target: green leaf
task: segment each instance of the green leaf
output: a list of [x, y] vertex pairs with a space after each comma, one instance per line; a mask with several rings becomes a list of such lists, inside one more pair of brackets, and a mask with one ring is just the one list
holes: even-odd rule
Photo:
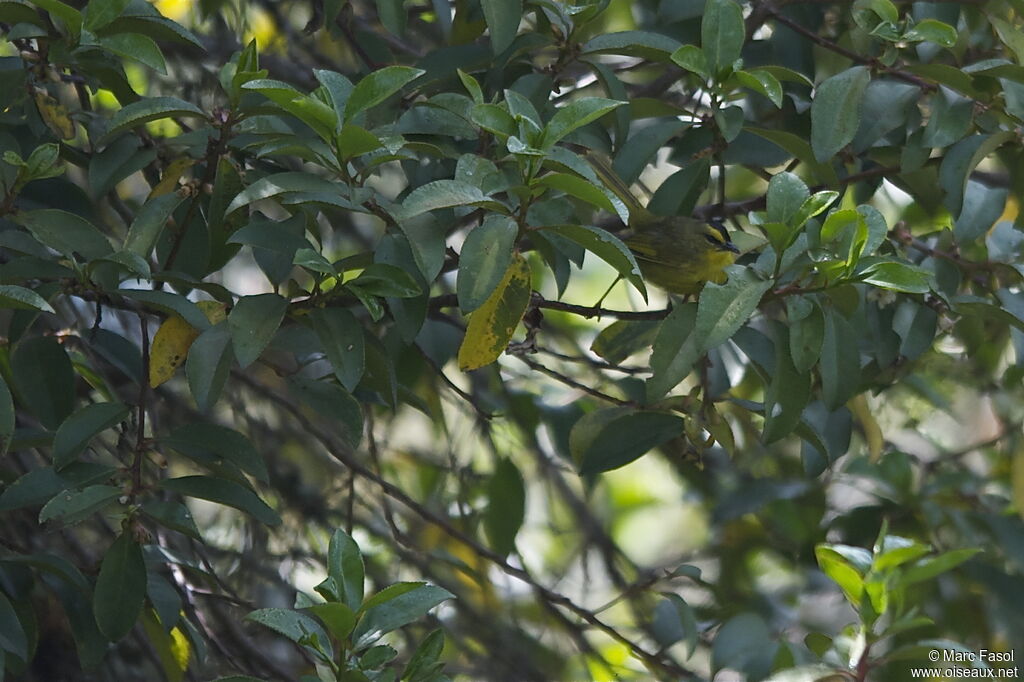
[[262, 178], [250, 185], [232, 200], [225, 212], [225, 217], [237, 210], [254, 202], [284, 194], [300, 193], [307, 196], [312, 194], [323, 195], [333, 205], [351, 209], [355, 207], [342, 193], [342, 187], [340, 183], [305, 172], [282, 172]]
[[470, 231], [463, 244], [459, 259], [459, 269], [456, 289], [460, 308], [464, 314], [477, 309], [487, 300], [504, 277], [513, 259], [515, 244], [518, 233], [518, 225], [508, 217], [489, 214], [481, 224]]
[[623, 31], [619, 32], [602, 34], [589, 40], [580, 48], [581, 54], [615, 54], [633, 56], [654, 61], [667, 62], [672, 54], [682, 46], [680, 42], [663, 34], [645, 31]]
[[152, 500], [142, 505], [140, 511], [162, 525], [170, 529], [184, 534], [198, 541], [204, 541], [187, 506], [178, 502], [158, 500]]
[[76, 523], [84, 519], [108, 505], [122, 496], [124, 492], [121, 488], [107, 485], [91, 485], [79, 490], [66, 489], [56, 495], [44, 505], [39, 514], [39, 524], [55, 519], [60, 519], [63, 523], [68, 525]]
[[834, 184], [839, 181], [835, 170], [831, 164], [818, 162], [815, 158], [811, 145], [806, 141], [806, 135], [799, 135], [786, 131], [765, 129], [746, 125], [745, 131], [767, 140], [794, 157], [806, 164], [818, 181], [824, 184]]
[[548, 149], [571, 132], [596, 120], [613, 110], [627, 103], [625, 102], [595, 97], [588, 97], [574, 101], [563, 107], [559, 108], [544, 128], [543, 134], [539, 146], [543, 149]]
[[337, 121], [335, 130], [340, 131], [343, 125], [345, 109], [354, 87], [349, 79], [336, 71], [313, 69], [314, 75], [327, 93], [335, 112]]
[[75, 376], [71, 362], [63, 347], [56, 338], [47, 336], [30, 338], [18, 344], [11, 358], [11, 370], [12, 386], [22, 405], [48, 429], [56, 429], [72, 413], [75, 403]]
[[699, 159], [669, 176], [657, 189], [649, 202], [647, 207], [652, 213], [669, 216], [674, 215], [691, 215], [700, 196], [708, 186], [710, 175], [710, 159]]
[[73, 461], [86, 447], [90, 440], [102, 432], [113, 427], [126, 419], [129, 413], [129, 407], [117, 402], [104, 402], [91, 404], [74, 413], [61, 424], [55, 435], [53, 445], [53, 458], [55, 468], [59, 470]]
[[162, 480], [159, 485], [163, 488], [185, 496], [208, 500], [220, 504], [232, 507], [249, 514], [265, 525], [274, 526], [281, 524], [281, 520], [277, 513], [264, 502], [250, 489], [234, 481], [210, 476], [200, 476], [196, 475]]
[[[619, 364], [633, 354], [651, 346], [658, 334], [659, 323], [654, 321], [639, 320], [635, 321], [625, 320], [618, 320], [601, 331], [592, 343], [590, 350], [611, 364]], [[680, 308], [685, 306], [676, 306]]]
[[784, 93], [781, 84], [775, 76], [768, 71], [760, 69], [754, 69], [749, 71], [737, 71], [735, 75], [738, 81], [743, 85], [765, 96], [778, 108], [782, 107]]
[[729, 106], [718, 110], [714, 114], [714, 121], [723, 139], [727, 142], [733, 142], [742, 130], [745, 115], [742, 107], [736, 106]]
[[986, 16], [1002, 42], [1015, 56], [1018, 64], [1024, 63], [1024, 38], [1021, 34], [1019, 27], [1012, 22], [994, 13], [991, 13]]
[[756, 666], [759, 670], [766, 662], [769, 666], [777, 646], [776, 639], [761, 616], [753, 613], [740, 613], [724, 623], [716, 634], [711, 653], [713, 673], [725, 668], [740, 670], [747, 670], [747, 666]]
[[820, 362], [821, 387], [823, 401], [830, 410], [835, 410], [842, 406], [858, 391], [860, 383], [860, 361], [858, 345], [859, 336], [846, 319], [836, 311], [828, 310], [825, 313], [825, 325]]
[[337, 144], [340, 155], [344, 161], [379, 149], [385, 145], [377, 136], [364, 128], [350, 123], [343, 127], [337, 137]]
[[144, 303], [170, 315], [177, 315], [181, 317], [191, 326], [199, 330], [204, 330], [210, 327], [210, 323], [204, 312], [193, 302], [181, 295], [165, 291], [142, 289], [118, 289], [116, 293], [126, 298]]
[[[813, 303], [808, 313], [804, 316], [798, 318], [791, 311], [789, 317], [789, 348], [792, 362], [797, 371], [801, 373], [807, 372], [817, 363], [821, 353], [824, 335], [824, 314], [817, 304]], [[787, 310], [791, 310], [795, 307], [792, 302], [799, 299], [791, 298], [787, 300]]]
[[461, 69], [457, 69], [457, 73], [463, 85], [473, 100], [475, 104], [480, 104], [484, 103], [484, 95], [478, 81], [470, 74]]
[[73, 35], [77, 35], [80, 33], [83, 21], [82, 15], [79, 11], [59, 0], [32, 0], [34, 4], [55, 16], [60, 18], [68, 27]]
[[811, 394], [811, 376], [809, 371], [799, 371], [792, 360], [791, 351], [792, 346], [789, 329], [781, 323], [774, 323], [772, 327], [775, 346], [775, 365], [765, 393], [764, 404], [764, 413], [765, 419], [761, 440], [766, 444], [774, 442], [788, 435], [797, 427], [804, 409], [810, 400]]
[[653, 161], [659, 150], [666, 146], [670, 140], [678, 136], [689, 127], [689, 123], [673, 119], [656, 123], [644, 128], [641, 132], [630, 137], [616, 157], [613, 167], [614, 171], [625, 183], [630, 184], [636, 181], [645, 168]]
[[68, 488], [68, 482], [56, 473], [52, 467], [41, 467], [31, 470], [16, 479], [5, 487], [0, 497], [0, 511], [6, 511], [45, 504], [62, 491]]
[[772, 285], [771, 280], [760, 280], [751, 269], [742, 268], [733, 270], [726, 284], [709, 283], [703, 290], [699, 300], [695, 326], [693, 333], [699, 342], [699, 348], [701, 353], [716, 347], [730, 338], [750, 318], [764, 294]]
[[502, 53], [512, 44], [523, 16], [522, 0], [480, 0], [486, 22], [490, 33], [490, 37], [493, 53], [497, 55]]
[[331, 635], [342, 641], [348, 638], [356, 624], [356, 614], [350, 607], [342, 603], [333, 602], [322, 604], [315, 604], [306, 608], [320, 619], [326, 626]]
[[682, 597], [673, 593], [661, 593], [663, 598], [655, 607], [652, 622], [652, 632], [661, 647], [667, 647], [685, 639], [687, 655], [691, 655], [696, 647], [699, 634], [699, 630], [693, 610]]
[[929, 41], [950, 49], [956, 44], [958, 36], [956, 29], [950, 25], [936, 19], [927, 18], [917, 23], [902, 35], [902, 40], [908, 42], [914, 42]]
[[32, 660], [29, 654], [29, 643], [23, 626], [14, 607], [5, 594], [0, 591], [0, 665], [4, 665], [4, 657], [6, 651], [24, 661]]
[[991, 228], [1004, 212], [1009, 192], [1007, 188], [997, 187], [990, 187], [981, 182], [969, 179], [965, 190], [962, 207], [959, 215], [956, 219], [954, 227], [954, 234], [959, 244], [966, 244], [979, 238]]
[[358, 652], [385, 634], [422, 618], [434, 607], [444, 601], [455, 597], [445, 589], [431, 585], [418, 585], [414, 589], [399, 595], [388, 601], [369, 608], [364, 614], [352, 636], [355, 641], [354, 647]]
[[191, 393], [200, 412], [209, 412], [219, 398], [230, 372], [234, 359], [234, 355], [231, 345], [231, 336], [227, 323], [219, 323], [202, 332], [190, 346], [186, 362], [186, 373]]
[[235, 356], [241, 368], [247, 367], [259, 357], [278, 329], [288, 307], [288, 301], [277, 294], [261, 294], [241, 297], [228, 316], [228, 327], [231, 335]]
[[925, 294], [931, 291], [932, 273], [924, 268], [905, 263], [890, 261], [884, 261], [870, 265], [858, 276], [861, 281], [886, 289], [907, 293]]
[[[552, 188], [588, 202], [597, 207], [612, 213], [618, 213], [617, 209], [607, 194], [597, 185], [576, 175], [565, 173], [549, 173], [532, 182], [534, 186]], [[628, 212], [625, 219], [628, 220]]]
[[142, 279], [148, 280], [152, 278], [152, 273], [148, 262], [143, 258], [129, 251], [122, 250], [94, 259], [91, 264], [93, 266], [103, 263], [111, 263], [117, 265], [127, 273], [138, 277]]
[[337, 276], [339, 273], [332, 263], [321, 254], [313, 249], [305, 247], [296, 250], [293, 259], [293, 264], [300, 266], [316, 273], [331, 276]]
[[16, 213], [13, 218], [17, 223], [27, 228], [39, 242], [59, 252], [69, 258], [73, 258], [76, 252], [87, 260], [99, 258], [112, 252], [112, 248], [106, 237], [88, 221], [74, 214], [57, 209], [41, 209], [33, 211]]
[[168, 437], [160, 439], [160, 442], [186, 456], [202, 463], [211, 462], [216, 463], [222, 459], [232, 463], [262, 482], [268, 482], [268, 473], [263, 459], [247, 437], [235, 430], [211, 423], [197, 422], [177, 428]]
[[124, 249], [143, 258], [148, 258], [160, 235], [174, 211], [183, 201], [183, 197], [176, 192], [172, 192], [152, 199], [146, 202], [137, 212], [126, 237], [124, 245]]
[[403, 0], [376, 0], [377, 13], [382, 25], [393, 35], [399, 36], [404, 32], [407, 18]]
[[241, 86], [243, 90], [259, 92], [279, 107], [304, 123], [326, 142], [331, 142], [338, 127], [337, 116], [333, 108], [317, 98], [306, 95], [287, 83], [271, 79], [254, 79]]
[[858, 205], [856, 210], [864, 219], [866, 223], [868, 232], [866, 242], [863, 249], [863, 255], [867, 256], [872, 254], [887, 241], [889, 229], [888, 225], [884, 217], [878, 210], [871, 206], [866, 204]]
[[518, 133], [518, 127], [514, 118], [507, 110], [496, 104], [482, 103], [474, 106], [470, 113], [470, 117], [473, 123], [496, 136], [499, 140], [504, 141], [508, 138]]
[[54, 310], [47, 301], [34, 291], [17, 285], [0, 285], [0, 308], [35, 310], [55, 314]]
[[707, 60], [709, 71], [713, 74], [720, 74], [732, 69], [734, 62], [739, 59], [745, 36], [745, 30], [742, 10], [739, 5], [731, 0], [707, 0], [701, 22], [701, 48]]
[[123, 107], [111, 117], [107, 137], [111, 137], [114, 133], [132, 128], [154, 120], [176, 117], [196, 117], [205, 118], [204, 112], [195, 105], [175, 97], [164, 96], [162, 97], [146, 98]]
[[823, 244], [831, 244], [834, 254], [846, 263], [848, 268], [847, 272], [857, 263], [867, 243], [868, 227], [864, 215], [853, 209], [843, 209], [834, 211], [828, 215], [823, 224], [820, 233], [820, 239]]
[[453, 180], [438, 180], [421, 186], [412, 191], [404, 200], [401, 209], [401, 219], [405, 221], [424, 213], [438, 209], [462, 206], [472, 206], [507, 213], [507, 209], [499, 202], [488, 197], [478, 188], [465, 182]]
[[816, 89], [811, 108], [811, 144], [816, 162], [826, 162], [853, 139], [860, 124], [860, 112], [864, 93], [871, 79], [869, 68], [862, 66], [855, 66], [825, 80]]
[[515, 254], [501, 281], [486, 301], [470, 315], [465, 336], [459, 349], [458, 362], [461, 370], [468, 371], [481, 368], [495, 361], [508, 346], [514, 332], [526, 311], [532, 290], [530, 266], [520, 254]]
[[411, 298], [419, 296], [423, 293], [421, 287], [410, 274], [398, 266], [385, 263], [378, 262], [370, 265], [363, 270], [358, 277], [345, 283], [346, 287], [358, 289], [363, 293], [382, 297], [403, 298]]
[[1010, 131], [1003, 131], [989, 135], [976, 134], [958, 141], [943, 157], [939, 170], [939, 185], [945, 192], [944, 204], [951, 214], [957, 215], [961, 213], [965, 192], [970, 175], [979, 163], [1002, 145], [1014, 139], [1014, 133]]
[[157, 71], [162, 74], [166, 74], [166, 64], [162, 53], [155, 41], [145, 35], [137, 33], [119, 33], [112, 35], [107, 35], [97, 38], [96, 43], [105, 49], [124, 58], [136, 61]]
[[958, 96], [950, 90], [940, 89], [930, 98], [931, 110], [928, 122], [921, 136], [921, 142], [924, 147], [933, 147], [944, 148], [954, 144], [964, 138], [972, 128], [974, 115], [974, 102], [971, 98]]
[[839, 193], [834, 191], [819, 191], [812, 195], [803, 202], [797, 212], [790, 220], [791, 225], [798, 228], [803, 226], [809, 219], [819, 214], [828, 208], [828, 206], [838, 198]]
[[[12, 397], [6, 381], [0, 375], [0, 458], [7, 453], [15, 428], [15, 410]], [[4, 492], [8, 491], [9, 485]], [[2, 510], [2, 505], [0, 505], [0, 510]]]
[[897, 578], [899, 586], [904, 587], [923, 581], [929, 580], [953, 569], [982, 551], [978, 548], [963, 548], [947, 551], [937, 556], [920, 559], [906, 569], [904, 573]]
[[789, 222], [801, 212], [801, 208], [810, 196], [809, 191], [804, 182], [795, 174], [788, 172], [782, 172], [773, 176], [769, 184], [766, 197], [767, 205], [767, 215], [769, 221], [793, 224]]
[[654, 341], [650, 364], [652, 375], [646, 382], [646, 401], [653, 402], [661, 399], [688, 375], [701, 353], [699, 339], [693, 332], [697, 311], [697, 304], [687, 303], [680, 305], [676, 305], [659, 327]]
[[853, 607], [858, 610], [864, 591], [863, 572], [851, 560], [849, 554], [839, 551], [840, 547], [822, 544], [815, 547], [815, 555], [819, 566], [826, 575], [838, 584]]
[[97, 625], [102, 633], [111, 641], [118, 641], [130, 632], [142, 609], [146, 594], [146, 568], [141, 548], [128, 532], [122, 532], [110, 547], [104, 556], [96, 582], [93, 598], [93, 607]]
[[701, 48], [694, 45], [683, 45], [671, 54], [671, 61], [680, 67], [686, 70], [696, 74], [706, 79], [710, 77], [708, 62], [704, 52]]
[[404, 66], [387, 66], [367, 74], [354, 88], [348, 99], [345, 110], [344, 121], [349, 122], [359, 113], [379, 104], [399, 91], [407, 84], [425, 73], [423, 70]]
[[438, 660], [443, 652], [445, 640], [444, 632], [440, 629], [435, 629], [423, 640], [413, 653], [402, 673], [401, 679], [410, 682], [430, 682], [443, 663]]
[[104, 28], [104, 33], [135, 33], [144, 35], [158, 42], [175, 42], [189, 45], [205, 50], [203, 43], [190, 31], [171, 19], [156, 15], [122, 15], [114, 20]]
[[515, 550], [515, 539], [522, 525], [525, 514], [525, 488], [522, 474], [510, 459], [502, 458], [497, 464], [487, 483], [487, 506], [484, 512], [483, 521], [490, 546], [494, 551], [502, 556], [506, 556]]
[[552, 233], [570, 240], [598, 256], [612, 267], [638, 290], [646, 301], [647, 293], [638, 265], [632, 252], [619, 238], [607, 231], [597, 227], [582, 225], [555, 225], [542, 228], [543, 233]]
[[894, 131], [907, 125], [908, 117], [917, 116], [917, 101], [920, 97], [920, 89], [911, 84], [889, 80], [876, 80], [871, 82], [864, 93], [860, 117], [860, 124], [851, 145], [852, 152], [860, 153], [877, 144], [884, 144], [884, 137]]
[[318, 642], [329, 656], [333, 656], [330, 640], [326, 633], [317, 621], [301, 612], [280, 608], [263, 608], [249, 613], [245, 619], [262, 625], [284, 636], [293, 642], [298, 643], [309, 635], [316, 635]]
[[363, 603], [365, 572], [363, 560], [360, 549], [354, 540], [343, 530], [339, 528], [333, 533], [329, 546], [327, 566], [329, 578], [338, 589], [337, 598], [353, 610], [358, 610]]
[[365, 355], [363, 331], [361, 325], [347, 309], [331, 307], [313, 310], [310, 314], [309, 318], [338, 380], [348, 391], [354, 390], [363, 376], [365, 368]]
[[883, 547], [878, 547], [876, 542], [875, 555], [872, 561], [872, 572], [878, 572], [887, 571], [919, 558], [928, 553], [931, 549], [927, 545], [896, 536], [885, 536]]
[[574, 461], [581, 476], [591, 475], [615, 469], [630, 463], [656, 447], [683, 434], [684, 422], [681, 417], [667, 412], [644, 410], [628, 407], [613, 407], [598, 410], [586, 414], [573, 426], [570, 436], [570, 447]]
[[302, 401], [323, 417], [330, 420], [345, 441], [353, 448], [359, 445], [363, 429], [363, 416], [360, 404], [350, 393], [333, 381], [308, 379], [300, 376], [294, 376], [289, 379], [289, 389]]

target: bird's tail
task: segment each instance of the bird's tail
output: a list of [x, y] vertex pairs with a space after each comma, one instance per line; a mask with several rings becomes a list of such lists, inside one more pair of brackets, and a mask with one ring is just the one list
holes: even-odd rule
[[650, 214], [637, 198], [631, 189], [613, 169], [610, 160], [604, 155], [593, 150], [588, 150], [584, 153], [584, 157], [593, 168], [598, 177], [605, 186], [619, 198], [628, 210], [631, 224], [646, 222], [644, 218]]

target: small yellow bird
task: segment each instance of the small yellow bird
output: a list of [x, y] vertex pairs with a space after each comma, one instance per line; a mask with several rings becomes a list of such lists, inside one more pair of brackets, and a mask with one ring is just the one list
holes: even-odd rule
[[591, 152], [585, 155], [600, 179], [626, 206], [629, 212], [629, 225], [633, 234], [623, 240], [634, 254], [645, 280], [669, 292], [684, 295], [698, 294], [706, 282], [722, 283], [726, 280], [725, 267], [733, 263], [739, 252], [723, 225], [719, 221], [707, 222], [684, 216], [658, 216], [646, 209], [604, 159]]

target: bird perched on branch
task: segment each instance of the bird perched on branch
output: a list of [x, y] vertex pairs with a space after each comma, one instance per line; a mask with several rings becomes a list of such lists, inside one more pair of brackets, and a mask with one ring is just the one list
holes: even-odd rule
[[627, 207], [629, 214], [629, 226], [633, 233], [623, 240], [634, 254], [645, 280], [669, 292], [684, 295], [697, 294], [707, 282], [723, 283], [726, 278], [724, 268], [734, 262], [739, 250], [733, 243], [726, 229], [718, 220], [704, 221], [684, 216], [661, 216], [653, 213], [643, 206], [623, 180], [617, 175], [606, 160], [591, 151], [586, 156], [599, 178]]

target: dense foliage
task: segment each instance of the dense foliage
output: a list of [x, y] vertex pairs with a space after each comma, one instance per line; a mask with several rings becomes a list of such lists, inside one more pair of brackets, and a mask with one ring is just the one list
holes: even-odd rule
[[[939, 657], [986, 671], [1015, 664], [975, 653], [1024, 651], [1024, 391], [1024, 300], [1018, 203], [1024, 186], [1024, 1], [777, 0], [200, 0], [1, 1], [0, 223], [0, 678], [28, 680], [573, 680], [651, 679], [904, 680]], [[595, 174], [594, 159], [606, 159], [656, 214], [723, 218], [744, 255], [696, 297], [671, 297], [646, 284], [623, 238], [630, 208]]]

